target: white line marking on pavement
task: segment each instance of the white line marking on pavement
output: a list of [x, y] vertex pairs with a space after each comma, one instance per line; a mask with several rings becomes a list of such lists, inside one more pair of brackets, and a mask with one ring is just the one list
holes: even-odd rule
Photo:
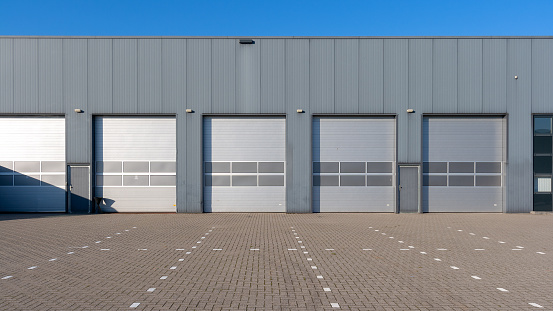
[[212, 232], [214, 230], [210, 230], [207, 232]]
[[221, 249], [213, 249], [213, 251], [219, 251], [223, 249]]
[[90, 247], [88, 246], [83, 246], [82, 248], [84, 249]]
[[424, 252], [420, 252], [420, 253], [425, 255], [426, 254], [428, 253]]
[[305, 249], [305, 246], [299, 246], [303, 249]]
[[198, 247], [194, 246], [192, 248], [194, 249]]
[[458, 270], [461, 269], [455, 266], [451, 266], [449, 267], [455, 270]]
[[122, 233], [116, 233], [116, 235], [120, 235]]
[[394, 237], [389, 237], [390, 239], [394, 239]]
[[145, 251], [148, 249], [139, 249], [137, 250]]
[[311, 266], [311, 268], [315, 270], [316, 268], [317, 270], [317, 266]]
[[374, 227], [367, 227], [371, 229]]
[[97, 241], [95, 242], [96, 244], [101, 243], [101, 241]]
[[195, 243], [199, 244], [202, 243], [200, 242], [202, 241], [199, 241]]
[[205, 237], [201, 237], [201, 239], [205, 239]]
[[9, 279], [13, 277], [14, 276], [6, 276], [1, 278], [4, 280]]
[[302, 241], [298, 241], [298, 243], [302, 243]]
[[447, 227], [449, 229], [452, 227]]
[[542, 252], [537, 252], [537, 254], [542, 254], [542, 255], [546, 253]]
[[497, 288], [498, 290], [503, 292], [507, 292], [509, 291], [503, 288]]
[[215, 227], [212, 227], [213, 230]]
[[56, 258], [52, 258], [54, 259], [50, 259], [49, 261], [56, 261], [58, 259]]
[[105, 237], [109, 239], [112, 237]]
[[377, 232], [380, 230], [373, 230]]
[[131, 304], [130, 308], [135, 308], [139, 306], [141, 304], [139, 303], [134, 303], [132, 304]]
[[473, 279], [480, 280], [481, 278], [477, 276], [471, 276]]
[[498, 243], [503, 244], [507, 243], [503, 241], [498, 241]]
[[462, 230], [456, 230], [459, 232], [464, 231]]
[[250, 249], [250, 251], [259, 251], [259, 249]]
[[529, 303], [529, 305], [539, 308], [544, 308], [544, 307], [536, 303]]
[[306, 251], [302, 252], [305, 254], [308, 254], [308, 252]]
[[26, 269], [32, 270], [37, 268], [39, 266], [33, 266]]
[[300, 239], [300, 237], [295, 237], [296, 239]]
[[149, 292], [154, 292], [156, 288], [150, 288], [146, 291]]
[[169, 269], [174, 270], [178, 267], [174, 266], [173, 266]]
[[318, 275], [317, 278], [319, 279], [323, 279], [323, 276], [322, 275]]
[[293, 248], [295, 249], [288, 249], [288, 251], [296, 251], [298, 249]]
[[469, 234], [474, 236], [476, 234], [474, 233], [469, 233]]
[[386, 235], [386, 233], [381, 233], [382, 235]]
[[168, 278], [168, 276], [163, 276], [159, 279], [164, 280]]
[[297, 235], [297, 233], [294, 233], [294, 235]]
[[324, 249], [327, 251], [333, 251], [335, 249]]
[[293, 229], [295, 227], [289, 227]]
[[340, 308], [339, 304], [337, 303], [331, 303], [331, 307], [334, 308]]
[[482, 237], [485, 239], [491, 239], [488, 237]]
[[209, 235], [209, 233], [205, 233], [204, 235]]
[[413, 246], [408, 246], [408, 248], [412, 249], [416, 247]]
[[476, 251], [483, 251], [486, 249], [473, 249]]
[[448, 249], [440, 248], [436, 250], [440, 251], [445, 251]]
[[411, 250], [409, 249], [401, 249], [399, 250], [406, 251]]
[[111, 249], [101, 249], [99, 250], [105, 251], [109, 251]]
[[364, 251], [371, 251], [373, 249], [361, 249]]
[[295, 232], [297, 230], [292, 230], [292, 232]]
[[434, 258], [435, 261], [440, 261], [442, 260], [438, 258]]
[[184, 261], [184, 258], [182, 258], [177, 261], [181, 262]]
[[310, 258], [307, 258], [308, 261], [312, 261], [314, 259]]
[[184, 254], [188, 254], [186, 255], [191, 254], [191, 252], [187, 252]]
[[74, 252], [69, 252], [66, 254], [74, 254]]
[[326, 292], [331, 292], [331, 289], [329, 288], [324, 288], [322, 289]]
[[123, 230], [127, 232], [131, 230], [125, 229], [127, 230]]
[[131, 227], [136, 229], [138, 227]]
[[398, 243], [404, 243], [404, 241], [398, 241]]
[[516, 248], [524, 249], [523, 248], [525, 247], [520, 246], [516, 246]]

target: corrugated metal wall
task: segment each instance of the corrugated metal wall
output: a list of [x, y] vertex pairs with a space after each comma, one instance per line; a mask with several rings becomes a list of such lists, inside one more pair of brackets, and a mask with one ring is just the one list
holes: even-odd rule
[[[92, 160], [92, 114], [177, 114], [178, 173], [178, 212], [202, 212], [201, 134], [202, 114], [287, 114], [287, 196], [289, 212], [309, 212], [311, 208], [311, 114], [397, 114], [399, 163], [421, 162], [421, 114], [491, 113], [508, 115], [507, 212], [529, 212], [532, 208], [531, 113], [553, 113], [553, 38], [254, 38], [255, 45], [240, 45], [237, 38], [56, 38], [0, 37], [0, 114], [65, 114], [67, 129], [67, 162], [89, 164]], [[75, 114], [74, 108], [84, 109], [85, 113]], [[406, 108], [414, 109], [415, 113], [406, 115]], [[185, 113], [186, 108], [194, 109], [194, 113]], [[305, 113], [297, 114], [295, 109], [303, 109]]]

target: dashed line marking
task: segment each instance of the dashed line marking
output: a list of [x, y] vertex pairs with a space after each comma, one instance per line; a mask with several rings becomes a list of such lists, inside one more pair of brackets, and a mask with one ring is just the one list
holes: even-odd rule
[[404, 243], [404, 241], [398, 241], [398, 243]]
[[529, 303], [529, 305], [539, 308], [544, 308], [544, 307], [536, 303]]
[[176, 249], [176, 251], [184, 251], [186, 249]]
[[101, 243], [101, 241], [97, 241], [95, 242], [96, 244]]
[[447, 251], [447, 249], [442, 248], [440, 248], [436, 250], [440, 251]]
[[214, 230], [210, 230], [207, 232], [212, 232]]
[[426, 255], [428, 253], [424, 252], [419, 252], [422, 254]]
[[150, 288], [146, 291], [149, 292], [154, 292], [156, 288]]
[[74, 252], [69, 252], [66, 254], [74, 254]]
[[498, 243], [503, 244], [507, 243], [503, 241], [498, 241]]
[[177, 261], [181, 262], [184, 261], [184, 258], [182, 258]]
[[198, 247], [194, 246], [192, 248], [194, 249]]
[[525, 247], [520, 246], [516, 246], [516, 248], [524, 249], [523, 248]]
[[305, 249], [305, 246], [300, 246], [300, 248]]
[[304, 243], [302, 241], [298, 241], [298, 243]]
[[408, 246], [408, 248], [412, 249], [416, 247], [413, 246]]
[[318, 269], [317, 266], [311, 266], [311, 268], [315, 270], [316, 269]]
[[295, 237], [296, 239], [300, 239], [300, 237]]
[[480, 280], [481, 278], [477, 276], [471, 276], [473, 279]]
[[127, 230], [123, 230], [127, 232], [131, 230], [125, 229]]
[[113, 237], [105, 237], [109, 239]]
[[141, 251], [146, 251], [148, 249], [137, 249]]
[[438, 258], [434, 258], [435, 261], [440, 261], [442, 260]]
[[464, 230], [457, 230], [458, 232], [462, 232]]
[[221, 251], [223, 249], [213, 249], [213, 251]]
[[250, 251], [259, 251], [259, 249], [250, 249]]
[[1, 280], [4, 280], [9, 279], [14, 277], [12, 276], [5, 276], [1, 278], [3, 279]]
[[324, 288], [322, 289], [326, 292], [331, 292], [331, 289], [329, 288]]
[[187, 252], [184, 254], [188, 254], [186, 255], [191, 254], [191, 252]]
[[163, 276], [159, 278], [162, 280], [164, 280], [168, 278], [168, 276]]
[[33, 266], [26, 269], [32, 270], [37, 268], [39, 266]]
[[58, 258], [53, 258], [48, 261], [56, 261], [57, 259]]
[[120, 235], [122, 233], [116, 233], [116, 235]]
[[406, 251], [411, 250], [409, 248], [407, 249], [401, 249], [399, 250]]
[[99, 249], [102, 251], [109, 251], [111, 249]]
[[131, 304], [130, 308], [135, 308], [139, 306], [141, 304], [139, 303], [134, 303], [132, 304]]
[[202, 243], [200, 242], [202, 241], [199, 241], [195, 243], [199, 244]]
[[476, 251], [483, 251], [486, 249], [473, 249]]
[[84, 249], [90, 247], [88, 246], [82, 246], [84, 247], [80, 247]]
[[375, 230], [373, 231], [378, 232], [380, 230]]
[[323, 279], [323, 276], [322, 275], [318, 275], [317, 278], [319, 279]]
[[364, 251], [372, 251], [372, 249], [361, 249]]
[[381, 233], [382, 235], [386, 235], [386, 233]]
[[209, 233], [205, 233], [205, 235], [209, 235]]
[[542, 252], [535, 252], [538, 254], [542, 254], [542, 255], [546, 253]]
[[306, 251], [302, 252], [305, 254], [308, 254], [308, 252]]
[[169, 270], [174, 270], [178, 267], [175, 266], [173, 266], [169, 268], [171, 269]]
[[469, 235], [472, 235], [473, 236], [477, 234], [473, 233], [469, 233]]
[[483, 239], [491, 239], [488, 237], [483, 237]]
[[331, 303], [331, 307], [334, 308], [340, 308], [339, 304], [337, 303]]
[[390, 239], [394, 239], [394, 237], [389, 237]]
[[503, 292], [507, 292], [509, 291], [503, 288], [497, 288], [498, 290]]
[[207, 237], [201, 237], [201, 239], [205, 239]]
[[312, 261], [314, 259], [310, 258], [307, 258], [308, 261]]
[[461, 269], [455, 266], [451, 266], [449, 267], [455, 270], [458, 270]]

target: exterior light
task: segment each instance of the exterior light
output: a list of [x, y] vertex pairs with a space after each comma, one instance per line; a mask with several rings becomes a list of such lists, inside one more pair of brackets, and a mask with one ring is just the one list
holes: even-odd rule
[[413, 113], [414, 111], [414, 109], [407, 109], [407, 111], [406, 109], [407, 113]]
[[82, 113], [85, 111], [81, 109], [74, 109], [74, 112], [77, 113]]
[[185, 109], [186, 113], [193, 113], [193, 110], [191, 109], [186, 109], [186, 111]]
[[297, 113], [304, 113], [304, 110], [302, 109], [297, 109]]

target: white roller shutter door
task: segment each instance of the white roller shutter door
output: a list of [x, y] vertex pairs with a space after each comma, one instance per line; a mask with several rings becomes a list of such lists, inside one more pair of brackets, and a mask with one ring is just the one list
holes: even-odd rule
[[395, 119], [388, 117], [361, 118], [357, 117], [316, 117], [313, 122], [313, 212], [395, 212], [395, 173], [396, 169], [395, 160]]
[[204, 211], [209, 212], [285, 212], [285, 118], [277, 117], [208, 117], [204, 119], [203, 132], [204, 178]]
[[105, 198], [101, 208], [106, 211], [127, 212], [176, 212], [176, 120], [172, 117], [96, 117], [95, 122], [95, 196]]
[[502, 212], [504, 181], [503, 173], [504, 167], [504, 119], [500, 117], [426, 117], [423, 122], [423, 211], [428, 212]]
[[5, 212], [65, 212], [65, 204], [65, 120], [61, 117], [1, 117], [0, 122], [0, 141], [2, 145], [0, 149], [0, 211]]

